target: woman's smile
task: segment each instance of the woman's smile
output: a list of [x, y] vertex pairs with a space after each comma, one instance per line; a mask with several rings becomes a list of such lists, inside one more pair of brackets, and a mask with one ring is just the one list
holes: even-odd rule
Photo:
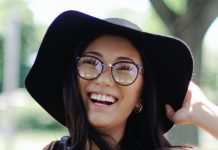
[[[112, 114], [117, 110], [118, 106], [118, 99], [110, 95], [103, 94], [97, 93], [91, 93], [89, 97], [87, 98], [89, 99], [86, 103], [87, 110], [89, 114], [92, 114], [92, 117], [98, 117], [99, 119], [108, 118], [108, 116]], [[93, 119], [95, 120], [98, 118]]]
[[98, 106], [106, 107], [111, 105], [117, 102], [117, 99], [113, 96], [105, 94], [97, 93], [90, 93], [89, 96], [90, 94], [90, 98], [92, 102]]

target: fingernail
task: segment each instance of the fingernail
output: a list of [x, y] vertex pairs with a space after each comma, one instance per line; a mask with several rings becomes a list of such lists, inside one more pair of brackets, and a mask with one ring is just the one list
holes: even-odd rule
[[165, 107], [168, 112], [171, 112], [172, 110], [170, 106], [171, 105], [165, 104]]
[[167, 104], [165, 104], [166, 109], [169, 109], [171, 107]]

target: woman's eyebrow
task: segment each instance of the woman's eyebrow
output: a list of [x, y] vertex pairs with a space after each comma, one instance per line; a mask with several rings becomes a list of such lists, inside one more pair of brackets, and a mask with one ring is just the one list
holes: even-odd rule
[[86, 55], [89, 54], [98, 56], [102, 58], [103, 58], [102, 54], [99, 53], [94, 51], [87, 51], [89, 52], [86, 52], [82, 55]]
[[[93, 51], [89, 51], [87, 52], [86, 52], [82, 55], [86, 55], [89, 54], [97, 56], [101, 58], [103, 58], [103, 55], [101, 53]], [[120, 56], [116, 58], [116, 61], [124, 61], [122, 60], [130, 61], [135, 63], [136, 62], [132, 59], [128, 57]]]
[[136, 62], [134, 60], [128, 57], [119, 56], [121, 57], [117, 57], [116, 60], [120, 61], [121, 60], [127, 60], [132, 62]]

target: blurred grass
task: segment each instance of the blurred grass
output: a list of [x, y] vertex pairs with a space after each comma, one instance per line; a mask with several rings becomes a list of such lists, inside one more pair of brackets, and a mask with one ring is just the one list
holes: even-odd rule
[[[48, 131], [34, 130], [27, 130], [23, 131], [18, 131], [14, 134], [13, 139], [10, 140], [10, 150], [40, 150], [52, 141], [55, 140], [59, 140], [62, 136], [67, 135], [67, 132], [65, 131], [52, 131], [46, 130]], [[6, 142], [4, 138], [0, 134], [0, 150], [8, 150], [8, 145], [6, 145]]]
[[[52, 141], [55, 140], [59, 140], [63, 136], [68, 135], [67, 129], [61, 125], [54, 119], [33, 100], [27, 93], [25, 89], [20, 89], [8, 95], [4, 94], [0, 95], [0, 150], [40, 150]], [[11, 101], [11, 103], [8, 103], [9, 98]], [[13, 134], [9, 134], [9, 132], [12, 133]]]

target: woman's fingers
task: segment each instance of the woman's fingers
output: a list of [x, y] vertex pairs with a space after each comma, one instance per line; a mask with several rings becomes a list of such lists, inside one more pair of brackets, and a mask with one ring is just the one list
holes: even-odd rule
[[199, 104], [202, 104], [207, 102], [207, 100], [204, 94], [201, 90], [196, 84], [191, 81], [187, 92], [183, 102], [183, 104], [181, 108], [179, 110], [175, 111], [173, 107], [168, 104], [167, 103], [165, 107], [166, 109], [166, 114], [169, 120], [170, 120], [176, 124], [181, 124], [179, 125], [186, 124], [190, 124], [192, 123], [191, 119], [195, 113], [196, 115], [195, 110], [198, 110]]
[[169, 120], [170, 120], [176, 124], [179, 125], [185, 124], [189, 124], [190, 122], [189, 115], [188, 115], [190, 110], [188, 109], [190, 108], [182, 108], [178, 110], [175, 112], [173, 108], [173, 107], [168, 104], [165, 105], [166, 110], [166, 114]]
[[186, 94], [185, 99], [184, 99], [182, 107], [186, 107], [190, 106], [191, 102], [192, 93], [190, 89], [189, 88]]
[[168, 104], [165, 105], [166, 110], [166, 114], [168, 118], [169, 119], [174, 122], [173, 119], [173, 117], [175, 113], [174, 109], [172, 108], [173, 107]]

